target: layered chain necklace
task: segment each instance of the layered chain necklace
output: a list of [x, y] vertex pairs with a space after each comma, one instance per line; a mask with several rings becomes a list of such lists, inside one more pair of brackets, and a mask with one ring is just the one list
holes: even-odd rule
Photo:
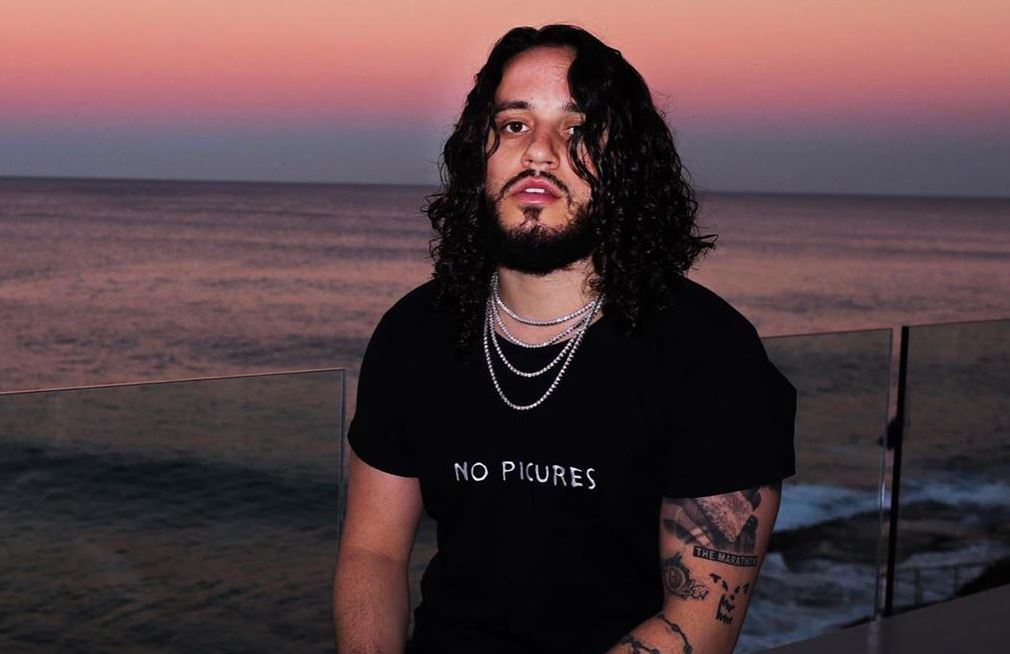
[[[486, 361], [493, 385], [505, 404], [515, 410], [528, 410], [540, 405], [555, 390], [594, 318], [602, 306], [603, 300], [602, 295], [573, 312], [551, 319], [534, 319], [523, 316], [511, 309], [500, 297], [498, 274], [494, 272], [491, 279], [484, 321], [483, 344]], [[541, 397], [533, 403], [522, 405], [510, 401], [503, 391], [495, 372], [491, 352], [493, 348], [507, 369], [520, 377], [531, 378], [545, 374], [560, 363], [560, 367], [553, 381]], [[523, 348], [541, 348], [555, 344], [570, 334], [575, 333], [551, 362], [539, 370], [533, 372], [520, 370], [507, 359], [498, 341], [495, 325], [499, 327], [508, 341]], [[501, 317], [499, 309], [518, 322], [533, 326], [552, 326], [577, 318], [579, 320], [548, 339], [540, 342], [532, 343], [517, 338], [508, 329]]]

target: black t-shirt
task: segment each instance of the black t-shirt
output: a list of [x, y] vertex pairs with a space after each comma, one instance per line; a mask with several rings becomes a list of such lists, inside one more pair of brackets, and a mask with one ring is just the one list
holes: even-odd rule
[[[434, 282], [426, 282], [403, 297], [381, 319], [369, 343], [360, 371], [357, 406], [347, 437], [356, 454], [368, 464], [395, 475], [418, 477], [425, 510], [437, 523], [437, 552], [421, 579], [421, 602], [415, 612], [414, 644], [422, 654], [558, 652], [600, 654], [661, 607], [663, 597], [658, 546], [661, 497], [700, 497], [750, 488], [794, 475], [793, 431], [796, 406], [796, 388], [773, 366], [753, 325], [720, 296], [684, 277], [667, 309], [651, 312], [636, 335], [625, 335], [607, 314], [591, 325], [555, 391], [537, 408], [520, 412], [505, 405], [493, 387], [483, 355], [465, 364], [452, 352], [450, 319], [434, 307]], [[558, 368], [533, 379], [519, 378], [493, 358], [502, 388], [513, 403], [525, 404], [540, 398]], [[538, 370], [553, 358], [564, 344], [528, 350], [500, 338], [505, 355], [521, 370]]]

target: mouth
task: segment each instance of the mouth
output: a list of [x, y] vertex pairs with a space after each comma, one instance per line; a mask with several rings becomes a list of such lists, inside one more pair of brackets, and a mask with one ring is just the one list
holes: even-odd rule
[[546, 179], [536, 178], [529, 178], [519, 183], [517, 189], [511, 193], [511, 196], [517, 200], [520, 204], [527, 205], [546, 205], [562, 198], [563, 195], [556, 185]]
[[546, 205], [561, 199], [545, 189], [538, 187], [532, 187], [524, 189], [512, 194], [511, 197], [516, 199], [520, 204], [529, 205]]

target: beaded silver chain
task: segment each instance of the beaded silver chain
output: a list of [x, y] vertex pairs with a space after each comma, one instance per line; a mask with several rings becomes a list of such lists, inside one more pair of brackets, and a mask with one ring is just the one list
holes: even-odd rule
[[564, 329], [547, 340], [535, 343], [528, 342], [518, 338], [507, 327], [497, 310], [500, 307], [510, 316], [522, 323], [530, 325], [545, 326], [558, 324], [582, 315], [593, 308], [595, 302], [591, 301], [581, 308], [558, 318], [540, 320], [528, 318], [520, 315], [506, 305], [499, 295], [499, 282], [497, 270], [492, 274], [491, 285], [491, 295], [495, 300], [489, 303], [494, 321], [501, 330], [506, 339], [519, 346], [527, 348], [537, 348], [549, 346], [559, 341], [573, 332], [581, 325], [581, 321], [576, 322]]
[[559, 341], [577, 329], [582, 324], [582, 320], [574, 323], [548, 339], [537, 343], [533, 343], [522, 340], [512, 334], [498, 313], [496, 305], [491, 302], [490, 307], [492, 312], [492, 316], [495, 322], [509, 341], [524, 348], [542, 348], [553, 344]]
[[538, 376], [545, 373], [551, 369], [568, 353], [575, 341], [574, 338], [568, 340], [560, 352], [555, 357], [552, 361], [538, 371], [530, 372], [519, 370], [507, 359], [498, 342], [497, 334], [494, 334], [492, 328], [491, 341], [499, 357], [506, 367], [512, 372], [523, 377], [530, 378]]
[[589, 301], [582, 307], [568, 314], [552, 319], [534, 319], [523, 316], [517, 313], [509, 307], [500, 297], [498, 272], [496, 270], [492, 275], [492, 294], [494, 298], [496, 306], [500, 308], [508, 315], [517, 321], [523, 324], [537, 326], [550, 326], [562, 323], [572, 319], [583, 315], [593, 307], [593, 301]]
[[[492, 382], [498, 394], [505, 404], [514, 410], [528, 410], [540, 405], [554, 391], [571, 362], [577, 349], [603, 302], [602, 295], [589, 303], [590, 310], [586, 316], [561, 334], [541, 344], [524, 344], [528, 347], [543, 347], [555, 342], [565, 334], [570, 333], [573, 329], [578, 328], [576, 335], [569, 340], [559, 354], [546, 366], [540, 370], [533, 372], [520, 371], [507, 360], [497, 341], [497, 335], [493, 327], [496, 322], [503, 328], [503, 332], [508, 333], [496, 310], [499, 298], [497, 294], [497, 274], [492, 278], [492, 288], [488, 298], [484, 323], [483, 346], [486, 361]], [[524, 405], [517, 404], [508, 399], [501, 387], [494, 368], [491, 352], [491, 342], [502, 361], [511, 372], [527, 378], [544, 374], [565, 358], [553, 381], [541, 397], [532, 403]], [[567, 319], [574, 317], [570, 315]]]

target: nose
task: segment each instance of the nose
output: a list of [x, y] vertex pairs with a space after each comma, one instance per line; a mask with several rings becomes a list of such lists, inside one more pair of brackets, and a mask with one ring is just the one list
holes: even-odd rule
[[558, 167], [560, 157], [558, 152], [559, 144], [553, 139], [549, 129], [537, 127], [532, 133], [527, 147], [523, 155], [523, 166], [538, 169], [554, 169]]

